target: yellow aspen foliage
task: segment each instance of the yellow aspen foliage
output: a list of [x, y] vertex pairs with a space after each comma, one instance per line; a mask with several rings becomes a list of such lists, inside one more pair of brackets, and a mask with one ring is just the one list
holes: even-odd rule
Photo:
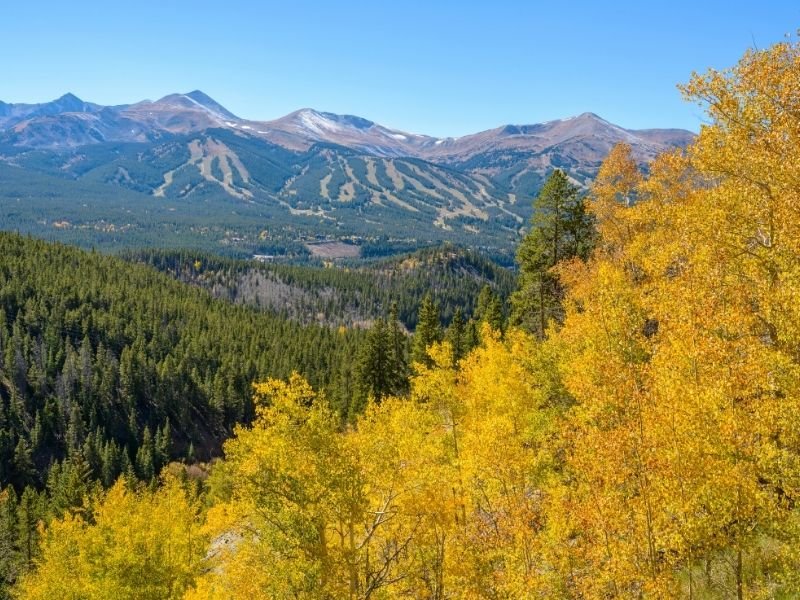
[[256, 386], [257, 395], [264, 398], [252, 427], [239, 429], [225, 448], [226, 457], [212, 475], [211, 487], [224, 495], [209, 512], [206, 531], [213, 537], [207, 571], [187, 598], [431, 598], [532, 597], [539, 593], [554, 593], [561, 588], [552, 553], [538, 541], [545, 526], [546, 485], [554, 462], [549, 443], [563, 405], [553, 401], [555, 363], [550, 355], [538, 360], [541, 345], [526, 334], [511, 331], [503, 342], [487, 325], [482, 333], [483, 345], [454, 368], [449, 343], [435, 344], [428, 349], [433, 367], [421, 365], [409, 399], [389, 398], [370, 405], [354, 427], [343, 430], [324, 400], [296, 375], [287, 383], [272, 381]]
[[379, 407], [371, 405], [363, 419], [364, 433], [340, 431], [339, 420], [323, 398], [315, 394], [304, 380], [295, 375], [287, 382], [271, 381], [256, 386], [256, 396], [262, 400], [252, 427], [238, 429], [235, 437], [225, 445], [225, 462], [216, 469], [211, 479], [225, 479], [227, 483], [211, 485], [230, 490], [228, 496], [209, 512], [209, 526], [216, 529], [215, 555], [210, 571], [187, 597], [192, 598], [366, 598], [409, 576], [404, 564], [419, 566], [408, 546], [419, 530], [433, 527], [428, 518], [439, 503], [430, 501], [436, 492], [425, 485], [425, 475], [444, 447], [428, 437], [432, 418], [414, 405], [387, 399]]
[[540, 358], [541, 346], [530, 336], [511, 330], [503, 343], [489, 329], [484, 329], [482, 346], [463, 360], [455, 394], [463, 406], [461, 429], [453, 434], [458, 451], [459, 484], [461, 488], [464, 521], [459, 531], [451, 588], [467, 597], [509, 597], [556, 596], [560, 590], [552, 560], [552, 551], [542, 544], [546, 523], [545, 507], [547, 498], [546, 486], [552, 473], [554, 459], [550, 443], [556, 419], [561, 409], [548, 388], [547, 361]]
[[70, 599], [180, 599], [194, 577], [206, 549], [206, 540], [199, 532], [198, 508], [179, 480], [167, 475], [158, 490], [131, 489], [122, 478], [98, 501], [88, 521], [77, 514], [68, 514], [43, 528], [41, 554], [34, 571], [24, 577], [17, 589], [17, 597], [30, 600], [59, 598]]
[[637, 198], [637, 192], [642, 178], [637, 165], [632, 156], [632, 149], [628, 144], [620, 143], [613, 147], [601, 166], [592, 187], [590, 209], [595, 215], [602, 243], [607, 244], [621, 244], [628, 240], [632, 233], [629, 229], [630, 224], [620, 216], [621, 211], [633, 205]]
[[338, 429], [338, 418], [299, 376], [295, 375], [288, 382], [272, 381], [256, 385], [257, 415], [252, 427], [238, 427], [234, 438], [225, 444], [225, 461], [211, 476], [225, 481], [211, 484], [228, 490], [228, 497], [212, 509], [209, 518], [209, 534], [214, 535], [211, 570], [188, 597], [193, 598], [236, 598], [329, 597], [344, 580], [340, 571], [345, 549], [338, 541], [336, 529], [364, 517], [367, 509], [362, 492], [363, 484], [355, 458], [349, 451]]
[[200, 580], [188, 598], [356, 598], [387, 597], [392, 588], [400, 595], [411, 586], [426, 597], [437, 597], [442, 584], [441, 548], [452, 518], [452, 493], [451, 451], [438, 415], [423, 405], [387, 397], [380, 405], [370, 403], [356, 430], [340, 431], [338, 418], [301, 378], [294, 376], [287, 383], [272, 381], [255, 386], [257, 395], [269, 401], [259, 406], [257, 419], [251, 428], [240, 428], [225, 447], [226, 458], [211, 477], [228, 483], [212, 482], [212, 487], [231, 489], [227, 498], [209, 511], [208, 528], [215, 537], [209, 573]]
[[[365, 491], [371, 508], [370, 519], [361, 529], [358, 559], [354, 565], [358, 583], [350, 597], [358, 598], [379, 597], [402, 597], [413, 591], [413, 597], [428, 598], [443, 598], [446, 582], [445, 577], [449, 556], [447, 552], [459, 506], [456, 494], [457, 475], [453, 460], [453, 451], [447, 429], [432, 407], [392, 397], [378, 405], [373, 403], [348, 437], [350, 445], [361, 457], [366, 484]], [[378, 593], [370, 593], [370, 581], [383, 584]], [[376, 577], [378, 569], [387, 574], [379, 581]]]
[[576, 403], [565, 422], [567, 486], [562, 495], [563, 511], [573, 516], [574, 589], [586, 597], [726, 597], [773, 597], [797, 593], [797, 530], [794, 506], [800, 490], [800, 192], [800, 47], [788, 43], [747, 54], [734, 69], [694, 77], [684, 91], [707, 106], [712, 121], [685, 153], [660, 156], [647, 179], [627, 176], [623, 150], [609, 158], [594, 189], [603, 241], [590, 262], [562, 266], [562, 277], [569, 289], [564, 327], [553, 341], [562, 347], [561, 374]]

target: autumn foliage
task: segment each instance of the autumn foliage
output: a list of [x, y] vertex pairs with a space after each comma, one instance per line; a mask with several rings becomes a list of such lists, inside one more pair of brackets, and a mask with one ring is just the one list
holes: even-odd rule
[[783, 43], [767, 51], [748, 53], [733, 70], [693, 78], [685, 94], [705, 104], [713, 121], [686, 152], [658, 157], [646, 179], [636, 177], [625, 148], [615, 149], [602, 169], [593, 195], [603, 242], [590, 261], [560, 267], [570, 289], [564, 327], [552, 340], [562, 346], [560, 372], [577, 405], [566, 419], [568, 496], [564, 509], [579, 518], [577, 556], [583, 575], [575, 579], [576, 589], [588, 597], [621, 596], [675, 597], [714, 593], [714, 597], [771, 597], [797, 591], [795, 500], [798, 492], [800, 337], [800, 155], [800, 47]]
[[[480, 346], [456, 363], [449, 342], [434, 342], [416, 365], [408, 396], [372, 398], [354, 424], [345, 426], [328, 401], [299, 377], [255, 385], [258, 412], [252, 425], [238, 427], [211, 475], [202, 527], [191, 497], [174, 479], [155, 492], [130, 490], [119, 482], [86, 517], [69, 514], [45, 527], [39, 567], [19, 585], [20, 598], [45, 598], [72, 568], [75, 598], [111, 597], [264, 598], [795, 598], [800, 592], [800, 521], [796, 504], [800, 494], [800, 46], [789, 42], [747, 53], [733, 69], [694, 76], [683, 92], [706, 108], [711, 121], [687, 150], [659, 156], [644, 176], [624, 145], [614, 149], [601, 169], [587, 205], [600, 233], [593, 253], [554, 266], [563, 293], [562, 324], [552, 323], [543, 339], [512, 329], [503, 335], [484, 324]], [[133, 594], [131, 577], [140, 582], [142, 595]]]

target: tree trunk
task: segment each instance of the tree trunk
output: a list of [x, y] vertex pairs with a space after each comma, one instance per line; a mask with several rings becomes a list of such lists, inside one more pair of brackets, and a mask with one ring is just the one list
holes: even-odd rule
[[742, 564], [743, 560], [742, 555], [742, 550], [738, 548], [737, 552], [736, 563], [736, 582], [737, 600], [744, 600], [743, 585], [743, 568]]

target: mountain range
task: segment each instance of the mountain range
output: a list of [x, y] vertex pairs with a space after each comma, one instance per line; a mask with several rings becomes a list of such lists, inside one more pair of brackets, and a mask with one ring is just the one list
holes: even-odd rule
[[[508, 125], [456, 138], [440, 138], [396, 130], [357, 116], [302, 109], [268, 122], [239, 117], [202, 92], [195, 91], [120, 106], [105, 106], [83, 101], [71, 93], [43, 104], [0, 104], [0, 180], [0, 197], [15, 199], [19, 210], [11, 220], [4, 214], [0, 226], [56, 235], [75, 228], [114, 234], [121, 245], [155, 226], [157, 240], [167, 245], [185, 242], [204, 227], [207, 245], [223, 245], [244, 253], [273, 250], [310, 237], [404, 240], [413, 244], [446, 239], [502, 251], [511, 249], [531, 212], [531, 201], [550, 169], [562, 167], [579, 186], [588, 185], [611, 146], [622, 141], [631, 145], [635, 157], [644, 165], [661, 151], [686, 145], [694, 134], [680, 129], [626, 130], [592, 113], [531, 125]], [[174, 224], [173, 238], [151, 220], [167, 204]], [[193, 213], [203, 212], [220, 217], [203, 226], [191, 218]], [[96, 199], [83, 214], [74, 205], [87, 195]], [[121, 210], [107, 212], [102, 197]]]

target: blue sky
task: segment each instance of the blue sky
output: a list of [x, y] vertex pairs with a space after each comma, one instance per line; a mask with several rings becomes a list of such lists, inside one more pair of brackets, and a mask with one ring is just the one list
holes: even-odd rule
[[296, 0], [292, 2], [148, 0], [130, 1], [6, 2], [0, 11], [0, 99], [9, 102], [48, 101], [68, 91], [90, 101], [115, 105], [199, 88], [242, 117], [272, 119], [302, 107], [360, 115], [399, 129], [441, 136], [460, 135], [509, 123], [532, 123], [591, 111], [626, 127], [699, 127], [703, 112], [682, 100], [675, 84], [686, 81], [693, 70], [731, 66], [752, 43], [763, 48], [800, 29], [800, 1], [746, 1], [554, 2], [496, 0], [480, 2], [442, 0], [319, 2]]

